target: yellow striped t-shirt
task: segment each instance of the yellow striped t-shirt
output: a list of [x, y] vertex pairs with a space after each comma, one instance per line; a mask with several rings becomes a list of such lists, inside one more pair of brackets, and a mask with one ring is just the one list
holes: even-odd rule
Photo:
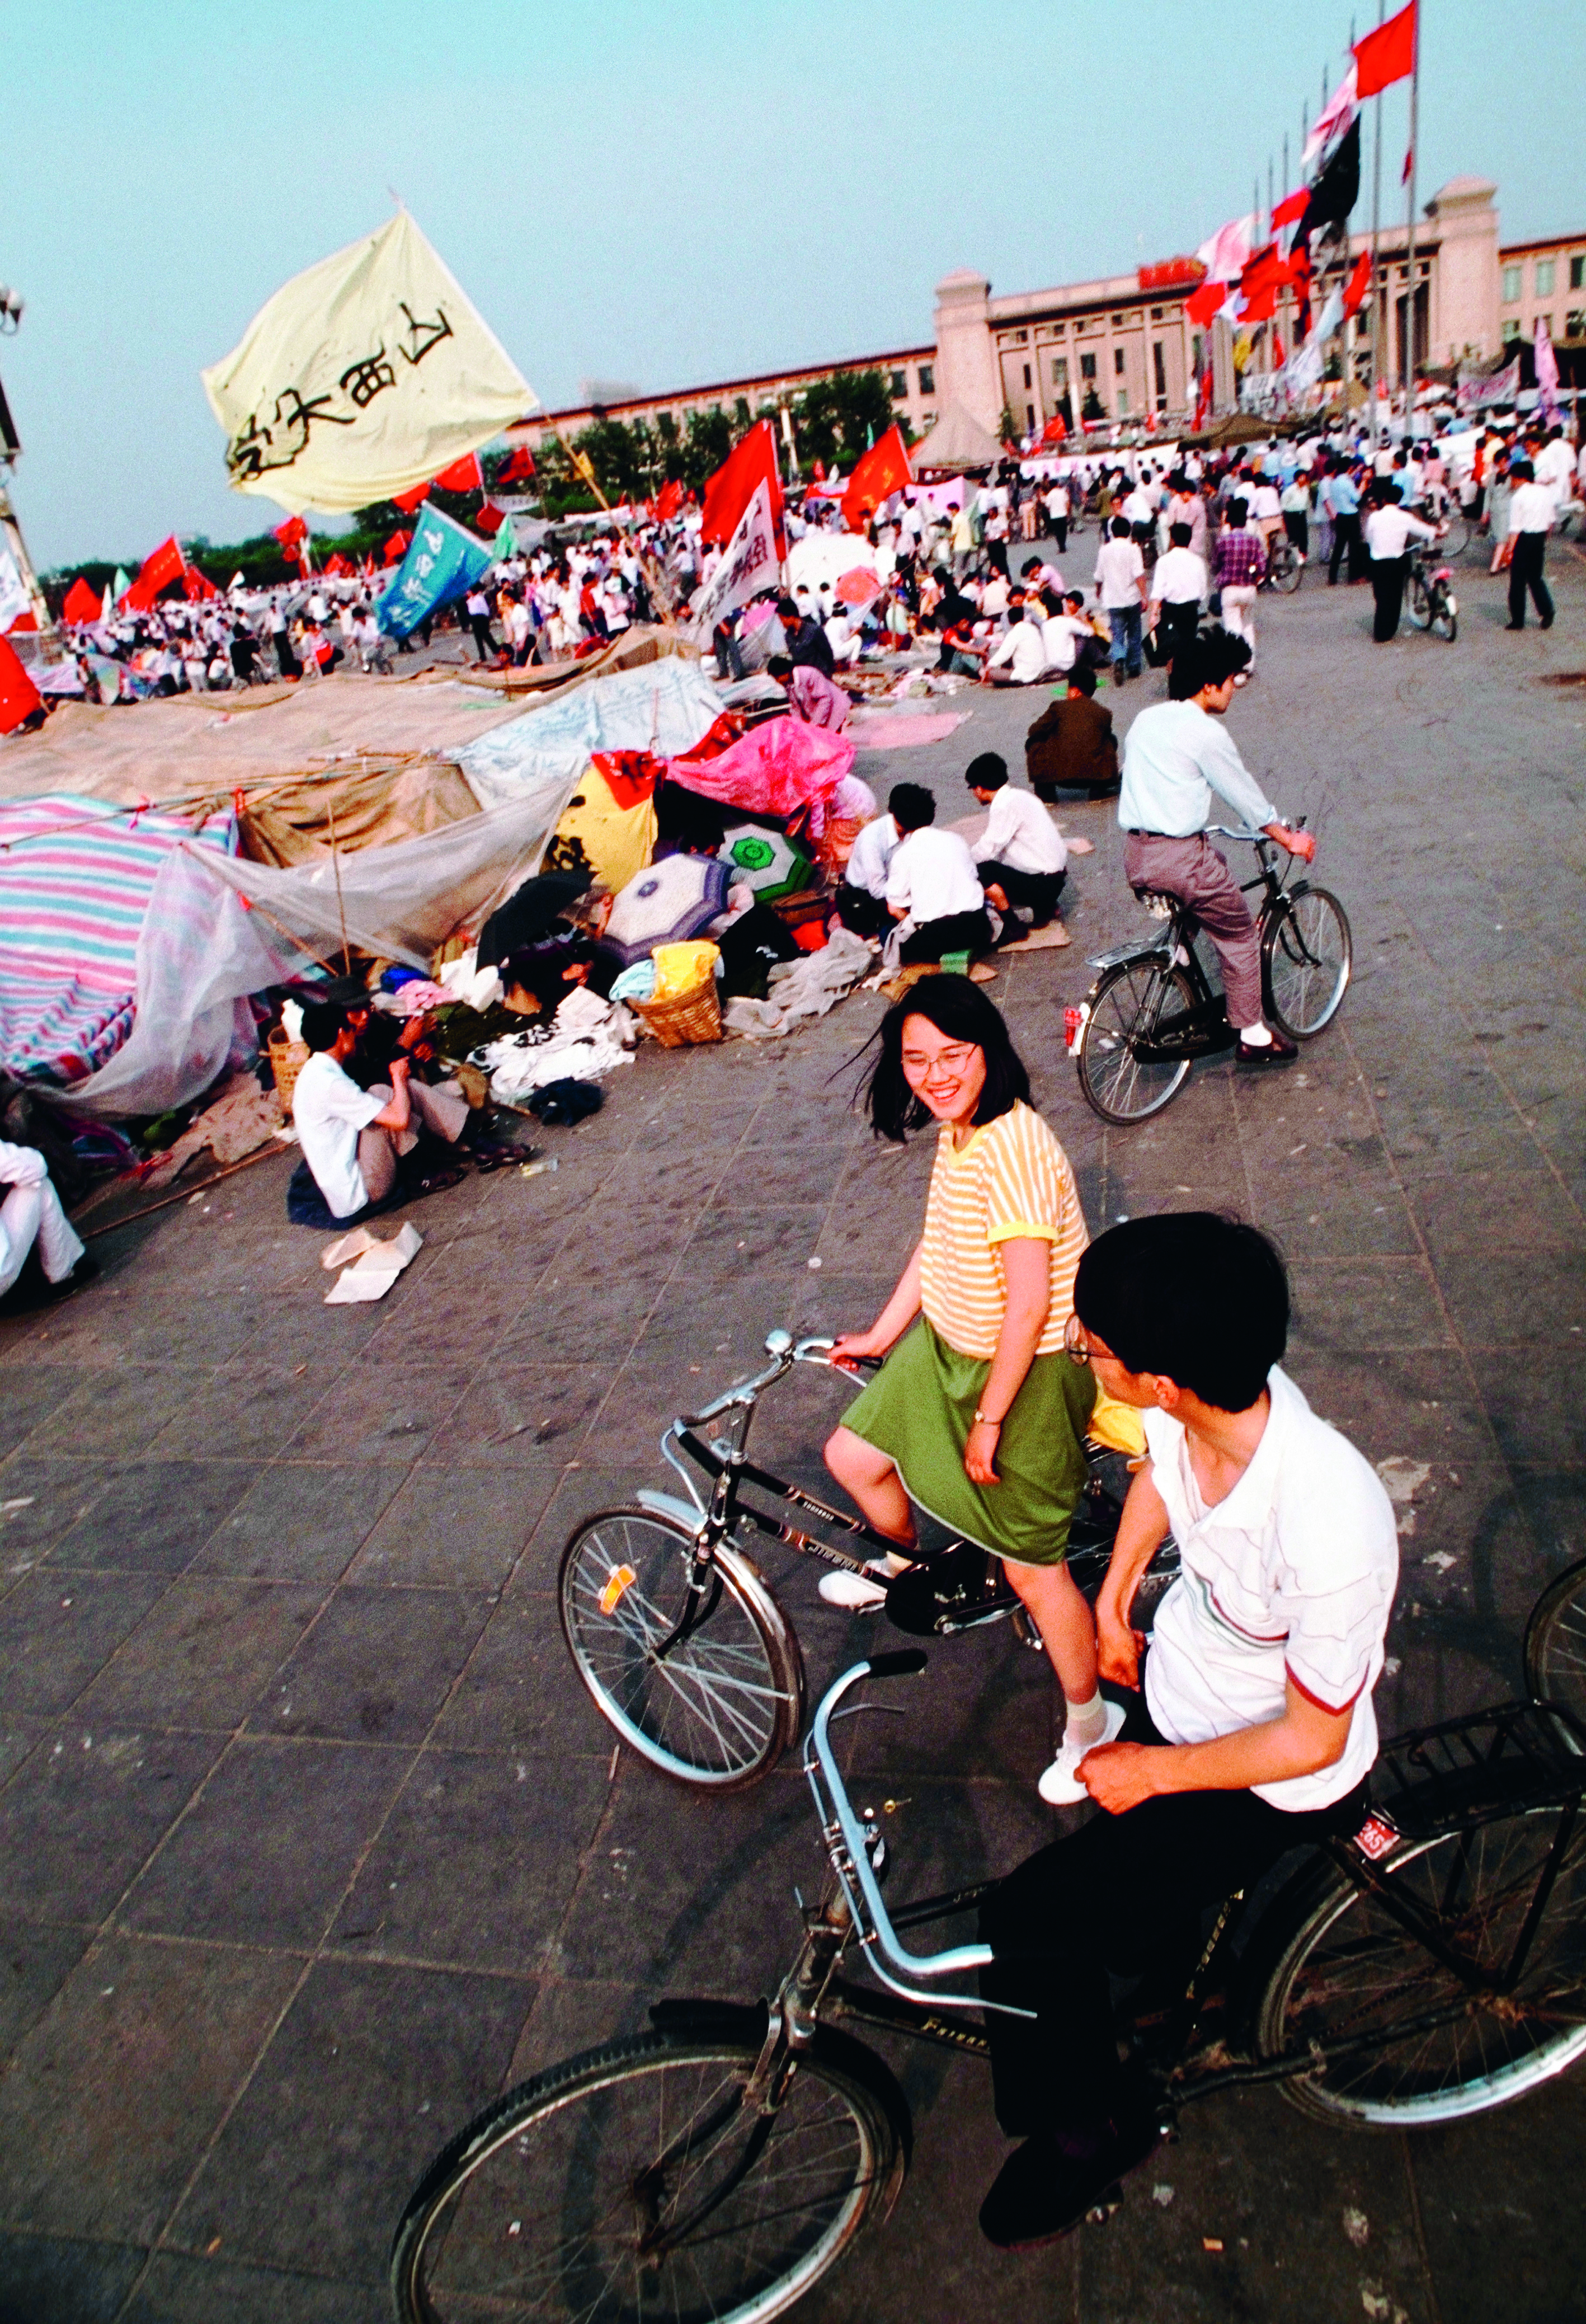
[[942, 1339], [961, 1354], [985, 1360], [994, 1356], [1006, 1309], [1006, 1273], [1000, 1245], [1011, 1239], [1044, 1239], [1051, 1245], [1051, 1305], [1037, 1353], [1047, 1355], [1060, 1350], [1073, 1303], [1074, 1277], [1089, 1238], [1071, 1167], [1049, 1126], [1028, 1104], [1019, 1102], [954, 1149], [951, 1127], [942, 1127], [927, 1200], [922, 1250], [922, 1305], [926, 1317]]

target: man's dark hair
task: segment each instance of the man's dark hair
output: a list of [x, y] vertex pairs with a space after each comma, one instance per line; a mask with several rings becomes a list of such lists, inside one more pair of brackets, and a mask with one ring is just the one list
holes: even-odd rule
[[1120, 516], [1114, 516], [1111, 521], [1111, 536], [1115, 539], [1126, 539], [1130, 537], [1130, 528], [1129, 521]]
[[791, 675], [793, 666], [788, 657], [780, 655], [769, 658], [766, 667], [768, 675], [774, 679], [779, 680]]
[[1084, 601], [1084, 594], [1082, 590], [1074, 589], [1065, 592], [1064, 602], [1083, 607]]
[[1234, 1219], [1207, 1212], [1171, 1213], [1124, 1222], [1100, 1235], [1081, 1258], [1074, 1289], [1074, 1312], [1130, 1371], [1161, 1374], [1222, 1412], [1245, 1412], [1259, 1399], [1270, 1370], [1285, 1353], [1290, 1309], [1285, 1264], [1273, 1244], [1255, 1228]]
[[1070, 691], [1076, 691], [1088, 697], [1093, 697], [1096, 690], [1096, 678], [1094, 669], [1088, 661], [1076, 661], [1066, 672], [1066, 682]]
[[967, 978], [954, 973], [925, 978], [889, 1009], [874, 1038], [879, 1052], [864, 1085], [862, 1102], [876, 1136], [901, 1145], [909, 1130], [925, 1127], [934, 1117], [909, 1088], [901, 1065], [902, 1030], [908, 1016], [922, 1016], [950, 1038], [980, 1047], [985, 1059], [985, 1082], [973, 1119], [976, 1128], [997, 1119], [1019, 1101], [1029, 1102], [1030, 1089], [1028, 1073], [1014, 1047], [1005, 1021], [995, 1005]]
[[316, 1053], [327, 1052], [333, 1047], [346, 1023], [345, 1010], [341, 1006], [327, 1001], [310, 1001], [302, 1006], [302, 1038], [309, 1050]]
[[1176, 522], [1169, 527], [1169, 536], [1171, 543], [1176, 547], [1188, 548], [1192, 538], [1192, 529], [1187, 523]]
[[1027, 576], [1032, 573], [1038, 573], [1040, 569], [1040, 560], [1033, 557], [1027, 560], [1021, 568], [1021, 572]]
[[1231, 527], [1235, 530], [1241, 529], [1245, 525], [1248, 511], [1248, 503], [1243, 497], [1231, 500], [1228, 509], [1228, 515]]
[[790, 596], [783, 595], [778, 602], [777, 611], [779, 617], [785, 620], [789, 619], [798, 620], [803, 618], [797, 604]]
[[901, 830], [907, 833], [930, 825], [935, 820], [936, 802], [933, 794], [921, 784], [904, 782], [894, 786], [889, 796], [889, 811]]
[[1169, 700], [1182, 701], [1193, 699], [1204, 687], [1218, 687], [1245, 669], [1252, 657], [1247, 641], [1234, 636], [1218, 624], [1201, 629], [1194, 639], [1176, 650], [1169, 675]]
[[983, 788], [994, 791], [1005, 786], [1009, 780], [1006, 761], [995, 752], [983, 752], [971, 761], [966, 770], [965, 779], [967, 786], [973, 789]]
[[1511, 461], [1509, 471], [1511, 479], [1518, 479], [1526, 483], [1534, 482], [1534, 469], [1531, 462], [1525, 458], [1516, 458]]

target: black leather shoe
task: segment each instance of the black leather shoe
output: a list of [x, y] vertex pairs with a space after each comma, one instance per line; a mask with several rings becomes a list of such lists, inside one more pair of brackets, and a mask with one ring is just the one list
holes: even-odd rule
[[1157, 2121], [1143, 2113], [1110, 2126], [1111, 2134], [1088, 2158], [1074, 2158], [1056, 2136], [1028, 2139], [1007, 2160], [982, 2202], [978, 2219], [983, 2236], [1000, 2249], [1023, 2250], [1054, 2241], [1079, 2227], [1093, 2210], [1111, 2210], [1121, 2200], [1118, 2181], [1146, 2160], [1161, 2141]]
[[1277, 1029], [1271, 1029], [1269, 1041], [1264, 1045], [1249, 1045], [1240, 1038], [1237, 1050], [1237, 1059], [1240, 1065], [1262, 1067], [1287, 1065], [1295, 1060], [1298, 1054], [1298, 1045]]
[[1504, 625], [1505, 631], [1511, 633], [1517, 633], [1523, 632], [1526, 624], [1522, 623], [1508, 622]]

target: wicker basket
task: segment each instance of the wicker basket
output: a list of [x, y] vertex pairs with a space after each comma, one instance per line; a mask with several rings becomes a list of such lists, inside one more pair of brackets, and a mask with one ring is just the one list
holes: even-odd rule
[[293, 1094], [298, 1078], [310, 1054], [308, 1045], [300, 1040], [293, 1042], [280, 1025], [272, 1029], [267, 1040], [267, 1052], [283, 1116], [288, 1119], [291, 1117]]
[[722, 1039], [722, 1021], [716, 981], [713, 972], [676, 997], [660, 1002], [634, 1000], [628, 1004], [661, 1046], [675, 1047], [711, 1043]]

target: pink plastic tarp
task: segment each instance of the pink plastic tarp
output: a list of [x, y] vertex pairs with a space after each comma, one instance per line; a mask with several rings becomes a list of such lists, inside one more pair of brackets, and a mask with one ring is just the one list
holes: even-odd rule
[[851, 770], [856, 750], [852, 739], [796, 719], [776, 717], [757, 727], [717, 756], [707, 759], [677, 757], [667, 761], [669, 778], [701, 795], [759, 814], [790, 816], [814, 800], [824, 800]]

